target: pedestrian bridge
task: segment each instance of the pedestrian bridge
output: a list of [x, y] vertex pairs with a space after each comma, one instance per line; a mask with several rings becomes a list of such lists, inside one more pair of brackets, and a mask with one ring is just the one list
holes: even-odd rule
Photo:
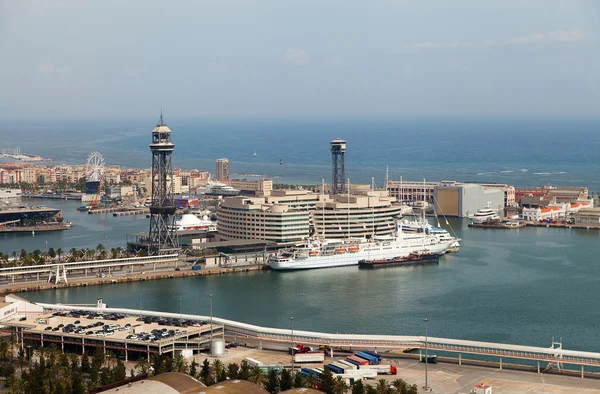
[[[427, 349], [437, 351], [451, 352], [458, 355], [459, 364], [461, 364], [463, 354], [468, 354], [498, 358], [500, 368], [502, 368], [503, 359], [524, 360], [535, 363], [540, 373], [540, 363], [548, 363], [562, 368], [563, 364], [579, 366], [583, 378], [584, 366], [600, 367], [600, 353], [593, 352], [569, 350], [551, 347], [549, 348], [498, 343], [431, 337], [419, 336], [352, 334], [338, 334], [319, 332], [263, 327], [221, 318], [213, 317], [213, 322], [224, 326], [225, 331], [234, 334], [247, 336], [261, 340], [276, 341], [285, 343], [296, 342], [314, 345], [327, 345], [333, 347], [377, 348], [384, 349]], [[210, 316], [195, 315], [120, 308], [85, 308], [91, 310], [103, 312], [115, 312], [133, 315], [141, 315], [202, 320], [209, 321]], [[57, 310], [81, 310], [81, 306], [39, 303], [44, 309]]]
[[156, 264], [174, 263], [178, 262], [178, 254], [139, 257], [112, 259], [84, 261], [79, 262], [61, 263], [21, 266], [5, 268], [0, 268], [0, 276], [10, 277], [12, 282], [15, 283], [15, 279], [20, 282], [31, 282], [40, 281], [40, 274], [47, 274], [49, 283], [54, 276], [55, 284], [64, 279], [66, 284], [68, 281], [68, 272], [78, 272], [86, 277], [91, 269], [106, 269], [110, 275], [111, 270], [117, 269], [130, 268], [132, 271], [134, 266], [142, 266], [150, 264], [155, 268]]

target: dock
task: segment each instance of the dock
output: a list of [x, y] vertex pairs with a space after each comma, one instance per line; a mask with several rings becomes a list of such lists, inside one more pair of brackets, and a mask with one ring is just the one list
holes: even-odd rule
[[134, 215], [149, 214], [149, 208], [134, 208], [114, 207], [111, 208], [100, 208], [92, 209], [88, 210], [88, 214], [104, 214], [113, 213], [113, 216], [127, 216]]
[[0, 227], [0, 233], [31, 233], [40, 232], [61, 231], [69, 229], [73, 225], [69, 223], [49, 223], [47, 224], [30, 225], [18, 226], [6, 226]]

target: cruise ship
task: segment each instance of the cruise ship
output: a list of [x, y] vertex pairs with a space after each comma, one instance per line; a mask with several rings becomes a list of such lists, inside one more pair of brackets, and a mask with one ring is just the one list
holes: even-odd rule
[[437, 236], [424, 233], [407, 233], [403, 232], [399, 224], [395, 236], [376, 236], [371, 242], [360, 239], [350, 241], [344, 240], [321, 240], [316, 238], [309, 239], [303, 244], [293, 248], [283, 250], [269, 257], [268, 262], [273, 270], [295, 270], [323, 268], [357, 265], [360, 260], [386, 259], [407, 256], [412, 253], [426, 250], [434, 254], [444, 254], [457, 239], [451, 237], [447, 240], [440, 240]]
[[398, 224], [403, 232], [415, 232], [420, 233], [424, 232], [430, 235], [436, 236], [440, 242], [449, 241], [453, 241], [450, 247], [445, 253], [454, 252], [458, 252], [461, 239], [453, 236], [446, 230], [440, 227], [435, 227], [422, 218], [415, 218], [415, 220], [403, 220]]

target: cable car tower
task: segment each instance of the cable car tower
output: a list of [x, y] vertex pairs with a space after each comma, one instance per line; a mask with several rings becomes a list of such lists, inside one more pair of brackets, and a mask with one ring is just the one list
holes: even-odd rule
[[149, 254], [173, 253], [179, 250], [179, 244], [175, 226], [175, 210], [173, 173], [172, 160], [172, 153], [174, 149], [174, 145], [171, 140], [171, 131], [163, 121], [162, 109], [159, 122], [152, 132], [152, 142], [149, 146], [152, 153], [152, 190], [150, 212], [149, 245]]

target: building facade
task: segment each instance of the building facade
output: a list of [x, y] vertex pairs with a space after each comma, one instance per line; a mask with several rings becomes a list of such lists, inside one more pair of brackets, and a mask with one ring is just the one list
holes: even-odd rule
[[435, 187], [441, 183], [439, 182], [423, 182], [407, 181], [399, 180], [401, 181], [390, 180], [388, 182], [387, 189], [390, 195], [396, 197], [398, 201], [406, 203], [421, 201], [425, 201], [430, 204], [433, 204], [434, 192]]
[[218, 181], [229, 180], [230, 178], [230, 173], [229, 162], [227, 158], [221, 158], [216, 160], [216, 178]]
[[503, 211], [505, 198], [503, 189], [497, 188], [492, 188], [474, 184], [462, 184], [454, 182], [442, 182], [434, 191], [435, 211], [440, 215], [459, 217], [471, 217], [477, 210], [488, 207], [498, 212], [499, 215], [503, 215]]
[[387, 191], [366, 191], [361, 194], [345, 195], [335, 195], [333, 200], [329, 199], [318, 203], [316, 207], [311, 213], [315, 234], [323, 238], [336, 239], [363, 238], [371, 238], [375, 235], [389, 235], [396, 231], [396, 220], [400, 217], [402, 208], [399, 204], [394, 204], [396, 198], [388, 195]]
[[309, 210], [295, 210], [284, 204], [266, 203], [264, 197], [251, 197], [235, 196], [224, 199], [217, 211], [217, 229], [219, 236], [223, 239], [259, 239], [281, 243], [299, 241], [309, 236]]

